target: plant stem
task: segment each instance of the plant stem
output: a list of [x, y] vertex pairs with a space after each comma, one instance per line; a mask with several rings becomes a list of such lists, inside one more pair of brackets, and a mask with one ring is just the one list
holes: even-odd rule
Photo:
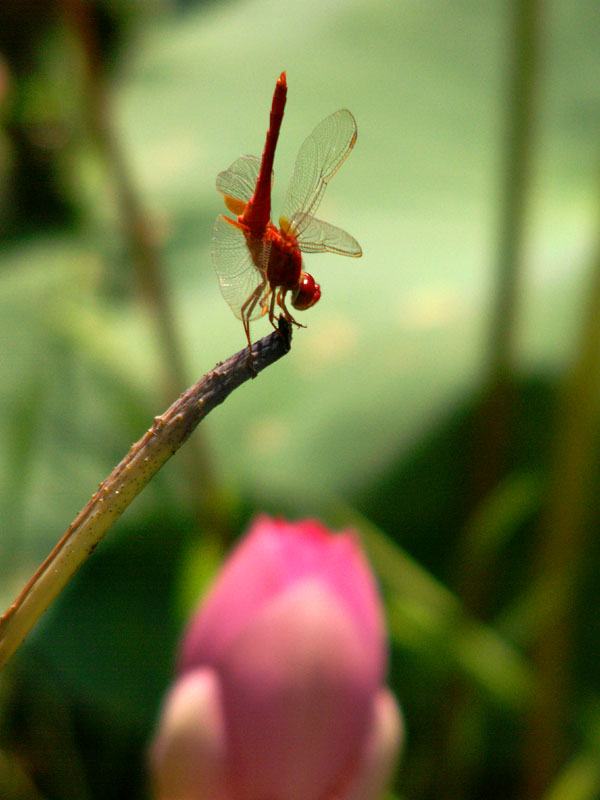
[[498, 255], [498, 267], [495, 300], [491, 315], [489, 353], [489, 376], [491, 385], [501, 383], [508, 377], [512, 377], [514, 369], [515, 325], [523, 257], [523, 245], [527, 216], [527, 204], [531, 170], [535, 113], [535, 97], [540, 45], [540, 0], [514, 0], [512, 27], [512, 61], [510, 65], [509, 89], [507, 101], [507, 123], [505, 156], [502, 166], [504, 178], [502, 189]]
[[574, 606], [577, 599], [577, 584], [585, 554], [588, 520], [597, 468], [597, 437], [600, 406], [600, 234], [580, 338], [573, 363], [562, 387], [547, 502], [540, 530], [532, 585], [537, 586], [546, 600], [544, 612], [540, 619], [532, 656], [539, 680], [539, 690], [535, 693], [526, 731], [524, 762], [526, 766], [524, 797], [539, 798], [565, 758], [564, 731], [567, 718], [573, 647], [572, 639]]
[[[527, 205], [530, 182], [535, 114], [535, 97], [540, 45], [540, 0], [514, 0], [510, 5], [506, 102], [506, 127], [501, 172], [502, 176], [496, 270], [496, 282], [491, 311], [482, 396], [474, 419], [470, 438], [470, 471], [464, 506], [465, 526], [458, 543], [456, 581], [458, 595], [469, 613], [476, 617], [484, 614], [495, 579], [494, 567], [498, 551], [488, 548], [485, 559], [481, 557], [484, 545], [472, 537], [473, 524], [501, 483], [506, 474], [512, 429], [515, 365], [515, 334], [527, 217]], [[472, 795], [479, 765], [465, 749], [452, 746], [463, 739], [455, 734], [468, 726], [478, 701], [475, 694], [460, 679], [451, 683], [447, 689], [448, 702], [442, 718], [443, 737], [441, 745], [438, 791], [450, 800]], [[480, 528], [480, 534], [485, 536], [486, 528]]]
[[0, 620], [0, 670], [4, 666], [37, 621], [92, 552], [115, 522], [156, 473], [184, 443], [201, 420], [216, 406], [223, 402], [233, 390], [287, 353], [291, 344], [291, 327], [280, 317], [279, 330], [251, 345], [254, 359], [250, 361], [247, 347], [221, 363], [177, 399], [163, 415], [156, 417], [152, 426], [102, 484]]
[[[505, 155], [502, 166], [504, 180], [502, 190], [496, 288], [491, 318], [487, 368], [480, 410], [476, 415], [472, 437], [472, 478], [466, 506], [466, 515], [469, 520], [502, 479], [507, 467], [507, 455], [510, 442], [513, 399], [515, 328], [520, 273], [522, 269], [527, 197], [531, 167], [537, 66], [540, 44], [540, 12], [538, 0], [513, 0], [511, 27], [511, 56], [507, 103], [507, 126]], [[473, 613], [480, 614], [485, 603], [485, 587], [489, 586], [489, 570], [481, 571], [468, 550], [473, 542], [465, 535], [459, 545], [458, 559], [459, 567], [458, 590], [462, 600]]]

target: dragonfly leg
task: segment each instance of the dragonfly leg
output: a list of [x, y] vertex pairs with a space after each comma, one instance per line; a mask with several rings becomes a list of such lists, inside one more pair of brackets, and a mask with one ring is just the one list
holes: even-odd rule
[[271, 297], [268, 310], [269, 320], [275, 330], [278, 330], [278, 325], [275, 324], [274, 317], [274, 309], [276, 297], [279, 298], [279, 293], [276, 295], [275, 291], [272, 291]]
[[261, 301], [262, 307], [261, 312], [261, 316], [264, 316], [269, 313], [270, 303], [271, 305], [271, 299], [270, 301], [272, 290], [270, 289], [265, 292]]
[[262, 296], [267, 282], [266, 278], [266, 274], [263, 273], [261, 282], [253, 291], [241, 306], [240, 313], [248, 343], [248, 361], [249, 365], [253, 359], [252, 349], [252, 345], [250, 337], [250, 319], [255, 308]]
[[277, 297], [277, 302], [279, 306], [283, 311], [285, 319], [292, 324], [296, 325], [297, 327], [301, 327], [306, 328], [306, 325], [297, 322], [292, 315], [287, 307], [285, 303], [285, 291], [279, 290]]

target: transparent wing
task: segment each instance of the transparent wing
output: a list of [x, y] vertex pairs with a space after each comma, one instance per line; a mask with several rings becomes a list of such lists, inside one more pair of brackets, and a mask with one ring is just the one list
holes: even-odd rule
[[[237, 158], [228, 169], [219, 173], [216, 180], [216, 187], [219, 192], [226, 196], [241, 200], [247, 203], [250, 199], [254, 191], [260, 170], [261, 160], [254, 156], [244, 155]], [[273, 173], [270, 180], [273, 181]]]
[[[237, 318], [241, 319], [241, 308], [243, 304], [263, 281], [262, 272], [255, 266], [244, 235], [240, 229], [227, 222], [226, 218], [221, 215], [216, 219], [213, 229], [211, 248], [212, 263], [219, 280], [222, 294]], [[259, 242], [256, 247], [257, 251], [257, 259], [263, 264], [268, 257], [268, 253], [258, 252], [264, 246]], [[259, 302], [250, 319], [260, 317], [262, 310], [262, 306]]]
[[231, 165], [228, 169], [219, 173], [216, 180], [216, 187], [218, 191], [224, 195], [248, 202], [254, 190], [260, 168], [260, 159], [254, 156], [240, 156]]
[[342, 229], [325, 222], [314, 217], [305, 220], [306, 214], [295, 214], [291, 221], [292, 227], [302, 231], [298, 236], [298, 244], [300, 251], [314, 253], [327, 251], [342, 255], [353, 257], [358, 257], [362, 255], [362, 250], [359, 244], [352, 236]]
[[[350, 111], [343, 109], [334, 113], [318, 124], [302, 145], [297, 157], [293, 174], [284, 203], [282, 216], [289, 219], [304, 212], [299, 224], [307, 225], [310, 217], [316, 212], [327, 185], [345, 160], [354, 145], [357, 135], [356, 121]], [[302, 230], [296, 229], [296, 235], [300, 234]]]

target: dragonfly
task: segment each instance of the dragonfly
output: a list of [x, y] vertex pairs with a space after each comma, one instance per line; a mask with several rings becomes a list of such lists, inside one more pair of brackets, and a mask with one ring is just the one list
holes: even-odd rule
[[277, 226], [271, 221], [271, 194], [274, 158], [287, 97], [286, 73], [282, 72], [275, 86], [270, 115], [270, 122], [262, 157], [242, 155], [217, 176], [216, 186], [233, 218], [219, 214], [214, 225], [211, 249], [212, 261], [223, 295], [236, 317], [242, 321], [251, 353], [250, 322], [266, 314], [275, 329], [276, 306], [290, 324], [305, 327], [295, 320], [286, 303], [287, 295], [294, 310], [303, 311], [313, 306], [321, 297], [321, 288], [304, 268], [302, 253], [330, 252], [351, 257], [361, 257], [362, 251], [357, 241], [346, 231], [314, 217], [326, 188], [353, 148], [357, 137], [356, 121], [350, 111], [343, 109], [335, 112], [318, 124], [300, 147]]

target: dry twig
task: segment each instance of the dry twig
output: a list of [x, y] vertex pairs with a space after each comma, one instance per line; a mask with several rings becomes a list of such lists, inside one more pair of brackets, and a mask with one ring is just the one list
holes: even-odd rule
[[291, 344], [291, 326], [281, 317], [278, 330], [252, 345], [253, 361], [249, 360], [247, 347], [220, 364], [178, 398], [164, 414], [155, 418], [153, 425], [141, 439], [131, 447], [130, 451], [99, 488], [0, 620], [0, 669], [4, 666], [40, 617], [96, 547], [121, 514], [158, 471], [188, 438], [201, 420], [216, 406], [223, 402], [232, 391], [288, 352]]

